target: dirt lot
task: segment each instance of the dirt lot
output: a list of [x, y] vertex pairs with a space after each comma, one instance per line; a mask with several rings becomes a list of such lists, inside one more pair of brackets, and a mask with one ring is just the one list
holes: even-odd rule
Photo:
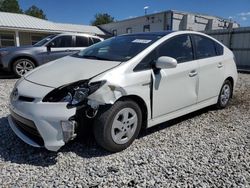
[[92, 138], [72, 142], [56, 153], [31, 147], [21, 141], [11, 130], [7, 122], [8, 108], [8, 97], [15, 81], [14, 79], [0, 79], [0, 185], [4, 187], [63, 187], [67, 186], [82, 187], [165, 187], [171, 186], [184, 187], [190, 186], [201, 187], [250, 187], [250, 74], [240, 74], [234, 97], [229, 107], [223, 110], [218, 111], [213, 108], [208, 108], [157, 126], [142, 132], [139, 137], [130, 148], [122, 152], [114, 154], [107, 153], [97, 146]]

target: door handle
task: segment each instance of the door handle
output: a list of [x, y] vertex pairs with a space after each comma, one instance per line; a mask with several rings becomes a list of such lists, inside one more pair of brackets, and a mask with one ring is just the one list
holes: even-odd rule
[[224, 65], [220, 62], [221, 63], [218, 63], [217, 67], [220, 68], [224, 67], [222, 66]]
[[189, 73], [189, 77], [193, 77], [197, 75], [199, 73], [195, 70], [193, 70]]
[[64, 50], [67, 52], [68, 52], [72, 51], [69, 49]]

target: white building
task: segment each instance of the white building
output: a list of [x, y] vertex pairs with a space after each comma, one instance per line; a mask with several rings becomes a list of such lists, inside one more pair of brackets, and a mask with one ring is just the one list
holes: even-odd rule
[[211, 16], [202, 14], [185, 12], [179, 11], [170, 10], [158, 13], [142, 16], [124, 20], [111, 23], [102, 25], [100, 27], [111, 34], [118, 35], [128, 33], [132, 33], [152, 31], [177, 30], [192, 30], [199, 31], [219, 29], [226, 29], [235, 28], [239, 27], [239, 24], [227, 19], [220, 18], [215, 16]]
[[0, 12], [0, 47], [17, 46], [26, 45], [30, 45], [35, 43], [46, 36], [57, 33], [68, 32], [85, 33], [93, 35], [97, 35], [102, 37], [106, 35], [102, 30], [97, 27], [93, 26], [83, 25], [70, 24], [56, 23], [50, 21], [37, 18], [23, 14], [10, 13], [4, 12]]
[[213, 16], [169, 10], [162, 12], [143, 16], [101, 25], [99, 27], [86, 25], [82, 25], [57, 23], [37, 18], [23, 14], [0, 12], [0, 47], [30, 45], [35, 43], [46, 36], [57, 33], [69, 32], [84, 33], [101, 36], [101, 37], [106, 38], [112, 35], [118, 35], [126, 33], [130, 33], [154, 31], [175, 30], [194, 30], [199, 31], [219, 29], [227, 29], [240, 27], [238, 24], [229, 20]]

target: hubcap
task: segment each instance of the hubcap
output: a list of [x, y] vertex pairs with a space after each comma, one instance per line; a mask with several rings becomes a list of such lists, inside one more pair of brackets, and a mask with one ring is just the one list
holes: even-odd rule
[[222, 105], [225, 106], [228, 102], [230, 98], [231, 94], [231, 90], [229, 85], [227, 84], [225, 84], [222, 89], [220, 100]]
[[128, 142], [133, 136], [137, 128], [138, 122], [138, 118], [137, 114], [134, 109], [130, 108], [124, 108], [117, 113], [113, 121], [112, 127], [111, 130], [112, 131], [111, 134], [113, 141], [117, 144], [124, 144]]
[[34, 69], [34, 68], [31, 62], [30, 62], [26, 60], [21, 60], [23, 61], [19, 61], [16, 66], [16, 69], [15, 67], [17, 74], [18, 72], [18, 75], [22, 76], [26, 73]]

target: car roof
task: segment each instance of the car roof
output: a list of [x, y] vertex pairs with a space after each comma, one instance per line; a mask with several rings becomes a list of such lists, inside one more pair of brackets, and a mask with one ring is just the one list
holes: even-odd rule
[[177, 31], [167, 30], [169, 31], [154, 32], [149, 32], [137, 33], [129, 34], [125, 34], [123, 35], [130, 36], [161, 36], [162, 37], [174, 32], [175, 32]]
[[60, 34], [56, 34], [56, 36], [70, 35], [81, 36], [90, 37], [97, 38], [101, 38], [99, 37], [94, 35], [82, 33], [58, 33]]

